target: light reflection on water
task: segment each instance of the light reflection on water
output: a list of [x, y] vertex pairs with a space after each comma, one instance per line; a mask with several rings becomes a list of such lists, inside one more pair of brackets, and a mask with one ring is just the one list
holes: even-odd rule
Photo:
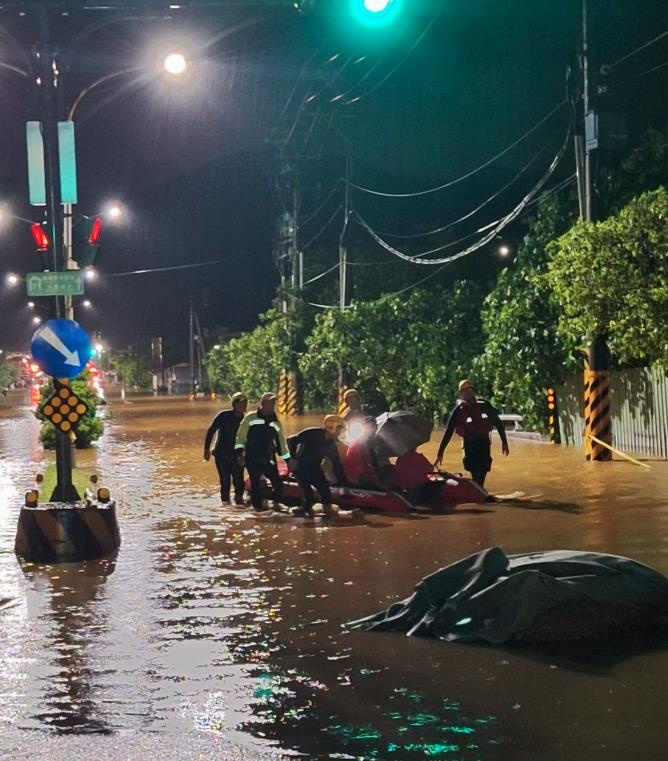
[[[631, 516], [622, 511], [633, 493], [635, 472], [627, 469], [624, 478], [589, 478], [582, 489], [573, 488], [583, 469], [576, 456], [533, 445], [513, 446], [515, 460], [497, 464], [491, 482], [501, 494], [517, 490], [518, 482], [532, 498], [491, 507], [459, 508], [454, 515], [408, 518], [366, 515], [328, 525], [268, 516], [256, 517], [217, 505], [214, 468], [200, 460], [203, 434], [215, 405], [133, 400], [133, 404], [111, 406], [108, 430], [97, 450], [77, 454], [80, 468], [97, 471], [119, 501], [123, 545], [117, 558], [91, 563], [41, 567], [17, 563], [12, 550], [18, 504], [37, 457], [34, 422], [23, 410], [18, 417], [0, 417], [0, 597], [13, 597], [15, 604], [0, 614], [0, 713], [4, 727], [42, 732], [99, 734], [145, 730], [177, 734], [192, 732], [220, 734], [300, 751], [310, 758], [407, 759], [624, 758], [632, 743], [618, 736], [615, 756], [603, 741], [618, 725], [609, 712], [640, 728], [645, 751], [664, 747], [660, 722], [650, 729], [651, 717], [658, 712], [653, 679], [668, 672], [664, 653], [641, 655], [639, 675], [625, 661], [587, 666], [495, 649], [449, 645], [388, 634], [346, 633], [343, 622], [375, 611], [407, 593], [421, 576], [469, 552], [497, 542], [511, 551], [564, 546], [630, 554], [668, 571], [667, 518], [663, 497], [668, 473], [656, 468], [645, 482], [646, 497]], [[458, 453], [452, 451], [449, 466], [456, 470]], [[570, 468], [570, 485], [557, 468]]]

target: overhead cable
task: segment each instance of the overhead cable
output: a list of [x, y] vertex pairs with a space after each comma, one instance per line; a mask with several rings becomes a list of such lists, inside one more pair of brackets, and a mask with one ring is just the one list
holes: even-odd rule
[[384, 232], [379, 232], [380, 235], [400, 239], [411, 239], [429, 236], [435, 234], [442, 232], [452, 227], [457, 224], [466, 220], [473, 216], [494, 200], [516, 182], [545, 151], [547, 147], [543, 146], [520, 170], [514, 177], [474, 209], [463, 216], [441, 227], [426, 232], [403, 235]]
[[606, 64], [606, 69], [611, 69], [619, 65], [638, 53], [654, 44], [664, 38], [668, 36], [668, 30], [666, 30], [655, 37], [639, 46], [639, 47], [631, 51], [619, 59], [610, 64]]
[[428, 259], [426, 256], [439, 250], [435, 249], [415, 255], [409, 255], [393, 247], [377, 234], [364, 220], [358, 213], [354, 212], [356, 218], [361, 225], [381, 247], [401, 259], [418, 264], [433, 265], [449, 263], [475, 252], [491, 241], [494, 237], [519, 215], [536, 196], [544, 186], [557, 168], [567, 148], [571, 132], [569, 128], [566, 137], [546, 172], [533, 189], [529, 191], [515, 208], [503, 217], [499, 221], [488, 233], [475, 243], [454, 255], [437, 259]]
[[303, 283], [303, 286], [306, 286], [315, 282], [324, 277], [336, 269], [340, 266], [338, 262], [323, 272], [316, 276]]
[[336, 191], [341, 181], [339, 178], [335, 183], [319, 207], [306, 218], [299, 223], [299, 228], [307, 224], [320, 213], [320, 212], [326, 205]]
[[393, 68], [380, 80], [365, 92], [345, 102], [345, 104], [350, 105], [358, 102], [363, 98], [367, 96], [383, 85], [388, 79], [392, 77], [411, 55], [429, 31], [439, 16], [442, 11], [443, 5], [431, 20], [407, 52]]
[[229, 262], [221, 260], [211, 260], [211, 261], [155, 268], [113, 273], [104, 274], [100, 273], [100, 277], [106, 278], [145, 274], [178, 270], [189, 269], [208, 266], [229, 264]]
[[[504, 149], [481, 165], [465, 174], [457, 178], [435, 187], [421, 191], [409, 193], [390, 193], [378, 191], [373, 189], [358, 185], [352, 182], [348, 181], [349, 186], [359, 191], [378, 196], [393, 198], [405, 198], [422, 196], [440, 191], [453, 186], [473, 176], [489, 166], [522, 142], [537, 130], [566, 104], [566, 99], [564, 98], [548, 113], [527, 131]], [[341, 178], [345, 182], [345, 178]]]
[[322, 234], [329, 226], [342, 210], [344, 206], [339, 205], [335, 211], [316, 234], [306, 243], [300, 246], [300, 250], [305, 250], [311, 246]]

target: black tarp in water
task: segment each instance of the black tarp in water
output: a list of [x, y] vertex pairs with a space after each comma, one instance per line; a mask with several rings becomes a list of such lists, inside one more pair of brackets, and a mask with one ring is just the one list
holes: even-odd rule
[[351, 627], [377, 631], [402, 631], [411, 636], [429, 636], [451, 641], [496, 643], [578, 640], [600, 637], [612, 637], [635, 630], [652, 629], [665, 626], [668, 621], [668, 579], [647, 566], [625, 557], [604, 554], [559, 550], [507, 556], [500, 548], [494, 546], [441, 569], [420, 581], [410, 597], [375, 615], [349, 623]]

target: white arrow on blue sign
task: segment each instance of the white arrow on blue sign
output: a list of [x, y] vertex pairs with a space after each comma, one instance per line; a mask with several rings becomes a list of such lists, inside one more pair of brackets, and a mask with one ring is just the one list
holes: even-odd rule
[[31, 344], [31, 350], [32, 356], [46, 374], [58, 378], [72, 378], [82, 373], [92, 354], [92, 346], [90, 337], [78, 323], [72, 320], [58, 318], [47, 321], [34, 333]]

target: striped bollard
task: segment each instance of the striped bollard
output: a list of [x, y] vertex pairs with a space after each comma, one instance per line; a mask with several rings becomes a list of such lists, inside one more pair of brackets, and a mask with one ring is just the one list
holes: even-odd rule
[[279, 415], [284, 416], [287, 414], [288, 388], [288, 375], [285, 369], [280, 371], [278, 383], [277, 404], [277, 411]]
[[290, 371], [288, 375], [286, 412], [287, 416], [296, 416], [301, 414], [299, 377], [297, 371]]
[[605, 339], [597, 334], [593, 339], [589, 348], [588, 361], [585, 362], [584, 381], [585, 403], [585, 456], [587, 460], [596, 461], [608, 461], [612, 459], [612, 452], [605, 444], [612, 445], [612, 432], [610, 410], [609, 379], [609, 356]]

